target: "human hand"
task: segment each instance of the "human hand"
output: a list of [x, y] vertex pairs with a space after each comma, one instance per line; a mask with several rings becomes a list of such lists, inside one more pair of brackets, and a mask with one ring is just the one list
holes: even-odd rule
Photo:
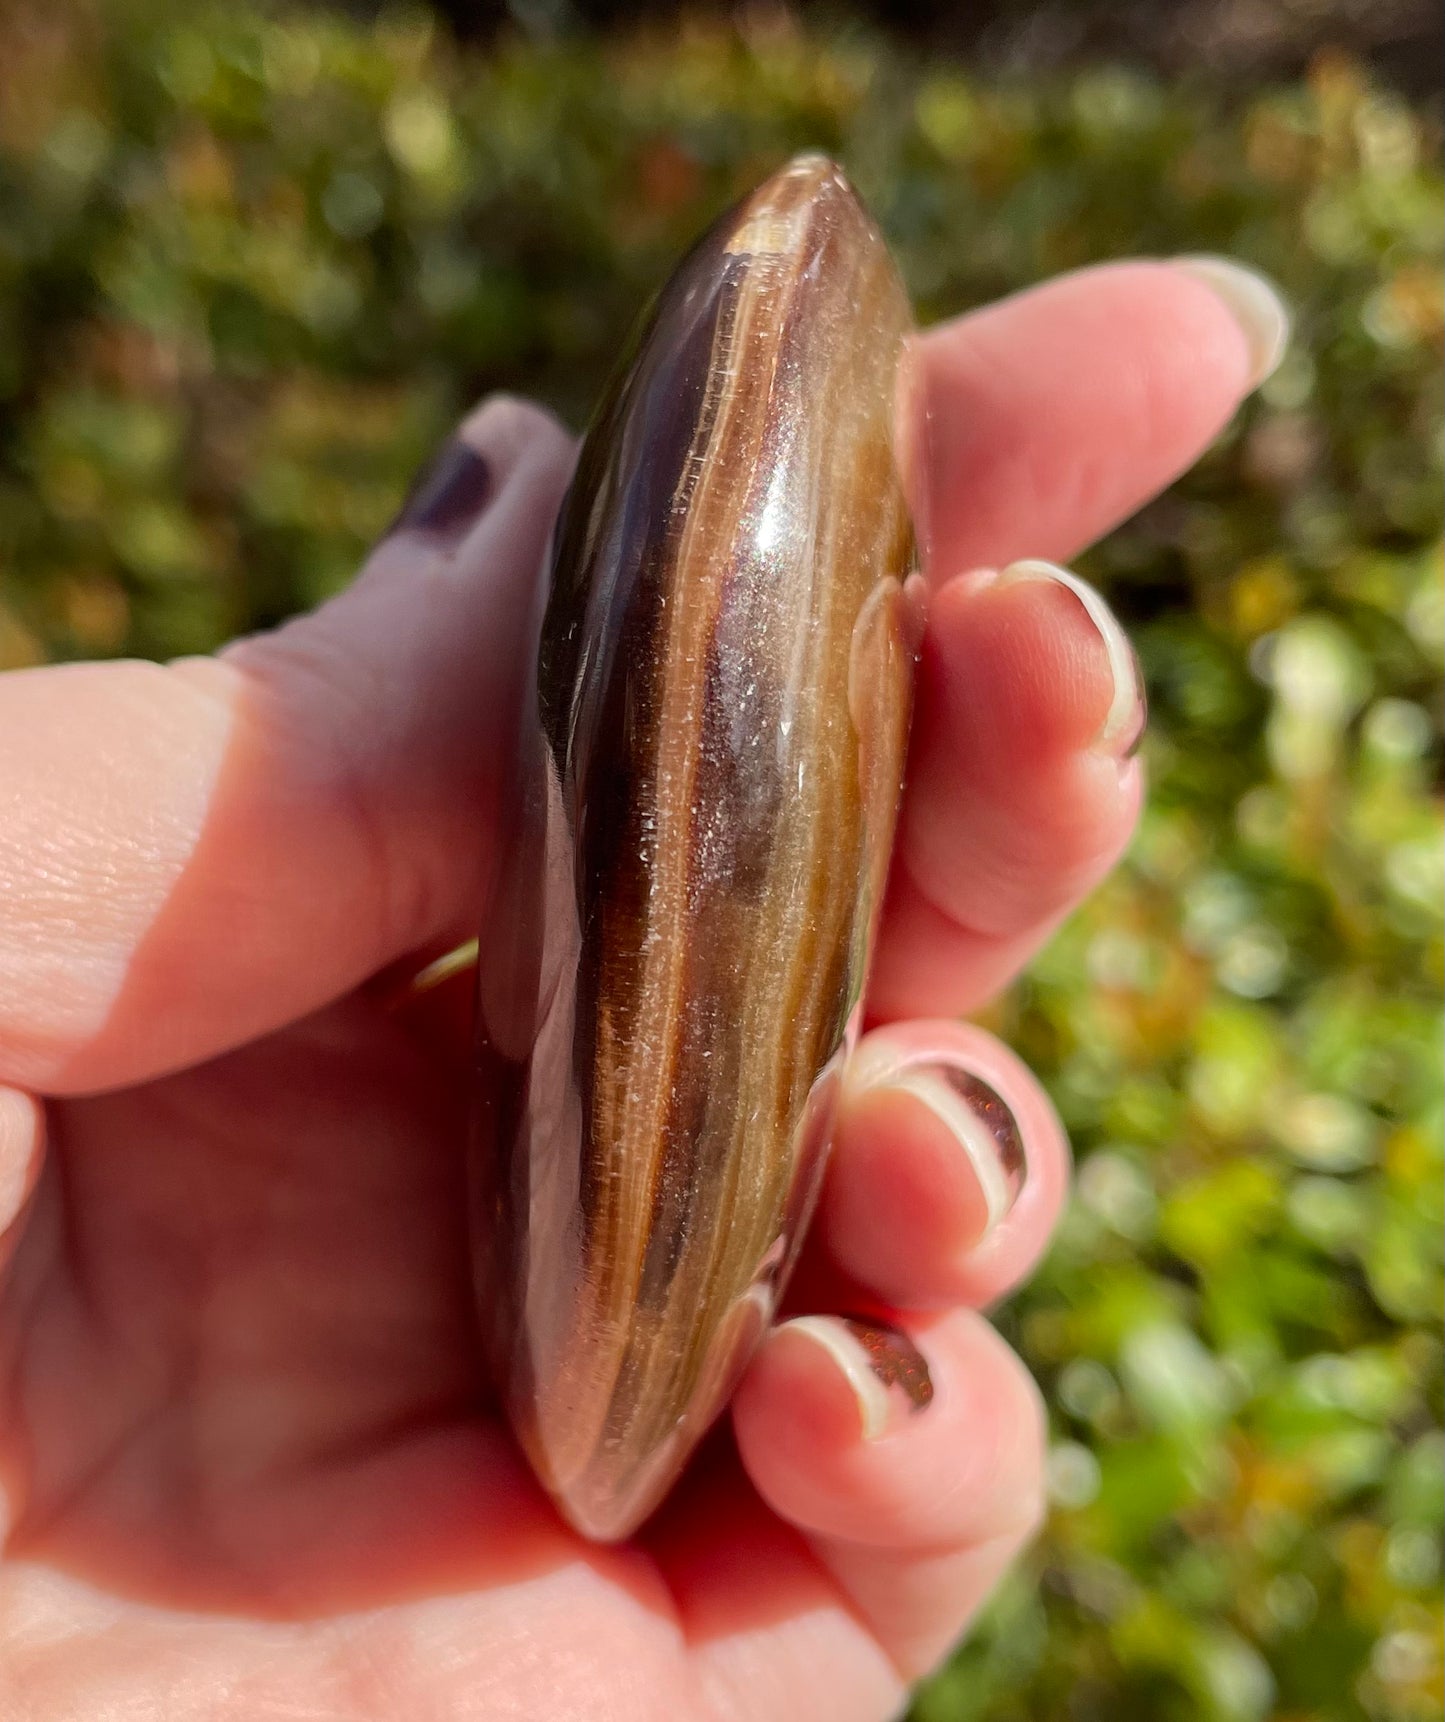
[[[989, 576], [1022, 556], [1069, 557], [1188, 466], [1278, 354], [1284, 319], [1263, 288], [1207, 267], [1135, 262], [1070, 276], [934, 331], [922, 341], [932, 592], [898, 850], [869, 1001], [873, 1028], [850, 1069], [827, 1186], [787, 1322], [768, 1337], [733, 1403], [732, 1430], [708, 1444], [669, 1504], [630, 1546], [590, 1547], [559, 1522], [487, 1405], [474, 1333], [463, 1204], [464, 1077], [441, 997], [395, 1010], [396, 978], [472, 933], [478, 887], [507, 837], [494, 687], [526, 651], [530, 593], [572, 456], [568, 438], [540, 411], [509, 401], [482, 406], [350, 590], [315, 614], [206, 660], [51, 667], [0, 678], [0, 1667], [0, 1717], [52, 1722], [121, 1718], [666, 1718], [666, 1722], [885, 1717], [948, 1647], [1040, 1518], [1043, 1415], [1028, 1375], [977, 1312], [1025, 1276], [1043, 1248], [1066, 1186], [1066, 1143], [1042, 1092], [1004, 1047], [954, 1017], [999, 989], [1124, 849], [1140, 803], [1142, 703], [1127, 645], [1099, 599], [1033, 566]], [[893, 1330], [845, 1327], [837, 1311], [893, 1310]], [[870, 1371], [870, 1351], [913, 1392]]]

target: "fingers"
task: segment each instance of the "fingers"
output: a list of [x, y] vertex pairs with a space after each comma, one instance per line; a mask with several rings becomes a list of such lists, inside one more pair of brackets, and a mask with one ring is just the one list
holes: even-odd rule
[[1258, 276], [1222, 259], [1117, 262], [1061, 277], [929, 331], [918, 343], [920, 388], [927, 417], [927, 496], [921, 507], [935, 584], [972, 567], [1002, 565], [1024, 556], [1065, 560], [1127, 516], [1186, 469], [1226, 424], [1244, 396], [1276, 366], [1287, 337], [1287, 316], [1274, 290]]
[[1132, 756], [1145, 724], [1145, 698], [1137, 663], [1122, 629], [1097, 593], [1064, 569], [1026, 561], [992, 574], [961, 575], [934, 594], [919, 664], [906, 796], [868, 1005], [874, 1019], [956, 1013], [971, 1008], [1010, 977], [1063, 915], [1107, 873], [1128, 843], [1143, 793], [1141, 767]]
[[[806, 1314], [784, 1323], [766, 1339], [733, 1403], [738, 1450], [752, 1483], [776, 1513], [799, 1529], [906, 1678], [928, 1669], [957, 1636], [1040, 1521], [1045, 1427], [1038, 1393], [1021, 1363], [980, 1316], [954, 1306], [939, 1315]], [[1068, 1146], [1052, 1106], [1025, 1067], [992, 1037], [969, 1025], [939, 1020], [892, 1025], [866, 1035], [845, 1070], [832, 1156], [810, 1246], [825, 1254], [866, 1304], [916, 1312], [925, 1305], [978, 1305], [995, 1299], [1029, 1273], [1043, 1251], [1066, 1194]]]
[[803, 1316], [776, 1329], [766, 1340], [734, 1400], [733, 1419], [739, 1452], [754, 1486], [778, 1515], [799, 1528], [906, 1677], [925, 1671], [954, 1639], [1042, 1516], [1044, 1421], [1038, 1393], [1020, 1362], [980, 1316], [957, 1310], [934, 1318], [906, 1318], [896, 1327], [832, 1316]]
[[550, 417], [516, 402], [493, 402], [475, 414], [351, 590], [315, 614], [212, 660], [67, 666], [0, 677], [0, 991], [0, 1079], [47, 1091], [77, 1091], [131, 1081], [201, 1058], [307, 1012], [404, 952], [466, 925], [498, 835], [505, 745], [530, 648], [542, 553], [571, 462], [570, 442]]
[[714, 1441], [700, 1463], [695, 1463], [642, 1535], [642, 1545], [665, 1579], [684, 1638], [703, 1714], [720, 1722], [792, 1722], [796, 1718], [826, 1717], [828, 1722], [875, 1722], [898, 1713], [907, 1689], [904, 1679], [803, 1536], [768, 1510], [742, 1473], [735, 1454]]
[[923, 1021], [877, 1029], [864, 1038], [845, 1071], [830, 1161], [812, 1238], [848, 1280], [891, 1307], [913, 1309], [960, 1304], [983, 1306], [1001, 1297], [1032, 1271], [1046, 1246], [1067, 1192], [1068, 1152], [1064, 1131], [1042, 1088], [1021, 1062], [994, 1038], [974, 1026], [948, 1021]]
[[1101, 598], [1071, 575], [1036, 559], [1066, 559], [1139, 507], [1194, 461], [1279, 358], [1287, 335], [1287, 314], [1264, 280], [1222, 259], [1119, 263], [1063, 277], [929, 332], [919, 343], [918, 390], [927, 422], [924, 494], [915, 500], [934, 596], [920, 670], [905, 807], [869, 1006], [875, 1019], [967, 1011], [1010, 978], [1070, 908], [1108, 871], [1127, 843], [1142, 792], [1139, 768], [1126, 762], [1143, 720], [1142, 689], [1128, 644]]
[[[1065, 556], [1121, 518], [1192, 460], [1267, 366], [1283, 328], [1267, 331], [1273, 300], [1253, 303], [1253, 329], [1227, 303], [1239, 284], [1161, 265], [1133, 265], [1056, 283], [923, 338], [921, 372], [933, 433], [925, 497], [915, 499], [935, 591], [893, 897], [885, 921], [873, 999], [875, 1015], [957, 1006], [1014, 966], [1123, 845], [1138, 801], [1139, 773], [1126, 757], [1142, 716], [1129, 658], [1092, 597], [1063, 581], [967, 579], [968, 572], [1032, 556]], [[928, 1668], [965, 1623], [1041, 1514], [1043, 1423], [1038, 1397], [1020, 1364], [978, 1316], [959, 1310], [936, 1318], [905, 1317], [896, 1332], [815, 1314], [784, 1324], [767, 1339], [733, 1402], [738, 1451], [757, 1490], [785, 1523], [796, 1525], [905, 1676]], [[1056, 1119], [1024, 1071], [986, 1036], [954, 1025], [906, 1024], [868, 1037], [845, 1084], [834, 1155], [815, 1236], [849, 1279], [893, 1304], [988, 1299], [1012, 1284], [1038, 1255], [1063, 1194], [1066, 1150]]]

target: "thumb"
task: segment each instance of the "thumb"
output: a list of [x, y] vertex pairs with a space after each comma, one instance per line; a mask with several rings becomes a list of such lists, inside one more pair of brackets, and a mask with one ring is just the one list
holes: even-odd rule
[[572, 461], [572, 442], [548, 414], [519, 401], [492, 399], [466, 421], [353, 585], [318, 611], [209, 659], [68, 665], [0, 676], [0, 1081], [58, 1094], [126, 1084], [205, 1058], [307, 1013], [408, 952], [468, 925], [506, 813], [498, 799], [535, 630], [542, 556]]

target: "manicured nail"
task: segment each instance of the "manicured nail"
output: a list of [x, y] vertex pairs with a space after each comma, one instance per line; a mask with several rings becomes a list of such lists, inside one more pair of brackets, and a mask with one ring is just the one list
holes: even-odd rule
[[456, 437], [446, 444], [415, 485], [391, 529], [419, 531], [445, 538], [459, 538], [492, 496], [492, 477], [488, 464], [476, 450]]
[[859, 1408], [861, 1434], [865, 1440], [875, 1440], [894, 1424], [898, 1410], [916, 1414], [931, 1404], [934, 1391], [926, 1359], [904, 1332], [894, 1326], [863, 1317], [802, 1316], [788, 1321], [779, 1331], [801, 1335], [824, 1350], [852, 1389]]
[[1290, 333], [1290, 314], [1278, 290], [1265, 276], [1227, 257], [1208, 255], [1190, 255], [1173, 259], [1174, 266], [1208, 286], [1225, 305], [1244, 334], [1251, 360], [1251, 387], [1257, 386], [1273, 373], [1282, 358]]
[[1102, 596], [1091, 585], [1068, 570], [1043, 560], [1024, 560], [1005, 567], [994, 584], [998, 587], [1029, 581], [1051, 581], [1063, 586], [1077, 598], [1105, 645], [1113, 683], [1113, 698], [1092, 746], [1123, 759], [1131, 758], [1141, 744], [1147, 720], [1147, 698], [1141, 667], [1131, 642]]
[[880, 1065], [877, 1071], [854, 1071], [851, 1078], [875, 1093], [884, 1090], [905, 1094], [926, 1107], [946, 1128], [973, 1171], [982, 1199], [985, 1217], [981, 1232], [970, 1243], [975, 1245], [1007, 1216], [1014, 1206], [1027, 1178], [1027, 1160], [1021, 1129], [1011, 1108], [989, 1084], [951, 1058], [934, 1055], [907, 1057], [901, 1063]]

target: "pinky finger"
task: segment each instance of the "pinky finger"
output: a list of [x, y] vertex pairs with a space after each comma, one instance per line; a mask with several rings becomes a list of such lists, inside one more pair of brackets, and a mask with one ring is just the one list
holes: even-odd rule
[[931, 1319], [903, 1317], [897, 1327], [862, 1318], [806, 1316], [781, 1325], [765, 1343], [734, 1401], [734, 1424], [741, 1457], [755, 1486], [774, 1511], [801, 1531], [907, 1678], [931, 1668], [961, 1631], [1041, 1519], [1043, 1497], [1044, 1419], [1039, 1393], [1020, 1361], [979, 1314], [959, 1310]]

